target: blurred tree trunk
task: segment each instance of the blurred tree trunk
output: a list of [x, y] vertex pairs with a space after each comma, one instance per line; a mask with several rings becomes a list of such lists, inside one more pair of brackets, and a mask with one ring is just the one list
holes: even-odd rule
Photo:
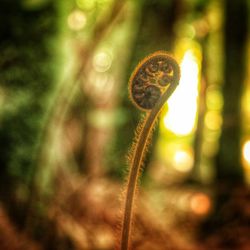
[[59, 67], [61, 63], [58, 59], [59, 48], [58, 44], [59, 40], [61, 5], [59, 1], [38, 1], [2, 0], [0, 4], [0, 50], [1, 52], [0, 63], [1, 72], [0, 77], [0, 89], [3, 102], [0, 112], [1, 121], [0, 128], [0, 190], [1, 200], [7, 208], [12, 216], [22, 225], [25, 217], [25, 207], [31, 190], [28, 190], [38, 162], [39, 149], [42, 142], [42, 134], [55, 92]]
[[198, 110], [198, 115], [196, 132], [194, 140], [194, 163], [189, 180], [192, 182], [199, 183], [199, 184], [203, 183], [201, 171], [202, 151], [203, 132], [204, 126], [204, 120], [206, 109], [206, 105], [205, 100], [207, 88], [207, 41], [208, 37], [206, 35], [200, 42], [202, 50], [202, 65], [201, 67], [202, 71], [201, 86], [199, 91]]
[[182, 0], [178, 0], [164, 1], [159, 0], [155, 1], [144, 1], [140, 8], [141, 16], [141, 21], [138, 32], [138, 35], [135, 48], [134, 47], [135, 55], [133, 59], [141, 59], [145, 56], [158, 50], [163, 50], [171, 52], [172, 50], [175, 37], [174, 27], [177, 17], [179, 17], [179, 9], [182, 4]]
[[240, 144], [241, 130], [241, 103], [242, 91], [245, 77], [246, 57], [247, 21], [248, 23], [247, 1], [243, 0], [237, 1], [225, 1], [225, 19], [224, 52], [225, 56], [224, 81], [223, 91], [224, 99], [223, 122], [222, 132], [220, 140], [220, 148], [217, 157], [217, 173], [216, 177], [218, 182], [229, 183], [233, 185], [237, 183], [242, 184], [243, 182], [243, 169], [241, 163], [241, 148]]
[[[165, 1], [158, 0], [156, 1], [138, 1], [138, 10], [140, 18], [138, 18], [138, 28], [131, 54], [130, 64], [128, 68], [127, 82], [123, 86], [121, 92], [126, 94], [123, 98], [123, 107], [125, 107], [124, 113], [126, 114], [126, 121], [117, 129], [116, 133], [122, 136], [122, 141], [118, 135], [114, 141], [114, 147], [116, 151], [112, 166], [114, 174], [119, 176], [122, 172], [121, 171], [125, 166], [121, 168], [120, 162], [125, 162], [125, 156], [134, 139], [134, 133], [141, 117], [142, 112], [135, 108], [128, 96], [128, 87], [127, 83], [130, 75], [139, 61], [149, 54], [161, 50], [168, 51], [171, 53], [175, 36], [174, 33], [174, 26], [178, 13], [178, 7], [181, 0]], [[153, 137], [153, 142], [157, 134], [156, 130]], [[149, 153], [146, 161], [149, 159], [150, 155]], [[155, 145], [152, 141], [151, 146]]]
[[[204, 121], [206, 110], [206, 97], [208, 77], [207, 67], [208, 55], [208, 47], [209, 33], [208, 31], [204, 32], [200, 32], [198, 30], [196, 35], [196, 39], [199, 44], [201, 48], [202, 57], [201, 66], [201, 76], [199, 93], [199, 97], [197, 103], [197, 115], [198, 113], [196, 131], [194, 137], [193, 147], [194, 151], [194, 160], [193, 167], [187, 179], [187, 183], [199, 184], [203, 184], [204, 180], [202, 176], [202, 147], [203, 139]], [[186, 16], [193, 12], [194, 20], [200, 22], [199, 18], [203, 17], [207, 15], [207, 11], [210, 1], [203, 2], [199, 0], [193, 7], [192, 9], [186, 9], [185, 14]]]
[[[245, 77], [246, 57], [247, 25], [248, 20], [247, 1], [243, 0], [235, 1], [228, 0], [224, 2], [225, 6], [224, 46], [224, 78], [223, 93], [224, 97], [223, 122], [220, 140], [220, 147], [216, 159], [216, 174], [215, 179], [216, 183], [215, 190], [215, 204], [214, 211], [204, 225], [204, 232], [210, 234], [218, 231], [220, 227], [226, 227], [232, 225], [236, 226], [237, 223], [235, 219], [237, 218], [239, 224], [246, 222], [239, 215], [243, 208], [241, 206], [238, 198], [239, 190], [244, 189], [244, 177], [243, 168], [241, 162], [241, 146], [240, 142], [241, 136], [241, 103], [242, 91]], [[239, 241], [238, 236], [236, 235], [229, 240], [237, 242]]]

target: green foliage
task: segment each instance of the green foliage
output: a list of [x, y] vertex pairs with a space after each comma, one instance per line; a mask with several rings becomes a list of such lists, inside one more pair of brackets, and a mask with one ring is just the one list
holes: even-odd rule
[[59, 21], [62, 13], [59, 1], [47, 1], [33, 8], [28, 8], [21, 0], [9, 1], [5, 0], [0, 2], [0, 49], [1, 53], [0, 66], [1, 70], [0, 81], [0, 87], [3, 100], [3, 105], [0, 110], [0, 138], [1, 192], [8, 185], [13, 182], [27, 184], [35, 168], [38, 154], [38, 148], [41, 138], [42, 131], [45, 124], [47, 112], [50, 107], [50, 99], [54, 92], [57, 82], [57, 75], [60, 64], [57, 58], [60, 49], [55, 49], [59, 38]]

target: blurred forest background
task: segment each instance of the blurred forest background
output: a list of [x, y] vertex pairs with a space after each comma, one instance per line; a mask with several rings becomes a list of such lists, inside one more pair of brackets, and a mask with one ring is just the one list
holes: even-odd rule
[[135, 108], [128, 98], [127, 84], [130, 75], [137, 63], [149, 54], [159, 50], [166, 50], [177, 59], [181, 68], [181, 77], [179, 86], [164, 107], [156, 127], [150, 149], [144, 166], [136, 208], [133, 232], [132, 249], [157, 250], [172, 249], [186, 250], [205, 249], [250, 250], [250, 79], [249, 0], [96, 0], [1, 0], [0, 7], [0, 249], [5, 250], [105, 250], [114, 249], [117, 241], [117, 230], [121, 208], [120, 198], [125, 185], [127, 170], [126, 156], [132, 144], [136, 128], [143, 114]]

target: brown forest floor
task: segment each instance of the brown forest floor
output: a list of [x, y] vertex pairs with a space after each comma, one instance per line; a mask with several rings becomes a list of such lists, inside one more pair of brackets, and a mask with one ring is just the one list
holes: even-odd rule
[[[83, 180], [79, 177], [71, 178], [62, 175], [57, 181], [56, 195], [48, 211], [47, 217], [49, 222], [43, 228], [42, 237], [35, 240], [27, 233], [21, 232], [11, 221], [3, 207], [0, 207], [0, 250], [7, 250], [107, 250], [115, 248], [119, 232], [119, 218], [121, 214], [121, 185], [106, 179]], [[223, 215], [227, 217], [225, 225], [213, 229], [208, 236], [198, 240], [199, 225], [205, 219], [204, 215], [195, 214], [188, 209], [187, 202], [197, 191], [189, 188], [171, 187], [173, 188], [140, 191], [136, 203], [132, 245], [132, 250], [168, 250], [250, 250], [250, 196], [249, 192], [238, 190], [234, 199], [225, 206]]]

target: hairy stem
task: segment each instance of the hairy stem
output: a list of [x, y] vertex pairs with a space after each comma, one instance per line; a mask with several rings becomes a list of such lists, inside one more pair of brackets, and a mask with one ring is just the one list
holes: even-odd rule
[[125, 200], [125, 208], [124, 212], [122, 230], [120, 250], [125, 250], [129, 249], [130, 245], [130, 240], [132, 217], [132, 213], [135, 194], [136, 187], [139, 175], [141, 165], [146, 151], [146, 147], [149, 137], [158, 115], [160, 112], [164, 104], [168, 99], [171, 95], [177, 86], [177, 83], [172, 83], [165, 92], [157, 102], [151, 111], [146, 118], [141, 131], [133, 153], [132, 159], [132, 163], [129, 175]]

